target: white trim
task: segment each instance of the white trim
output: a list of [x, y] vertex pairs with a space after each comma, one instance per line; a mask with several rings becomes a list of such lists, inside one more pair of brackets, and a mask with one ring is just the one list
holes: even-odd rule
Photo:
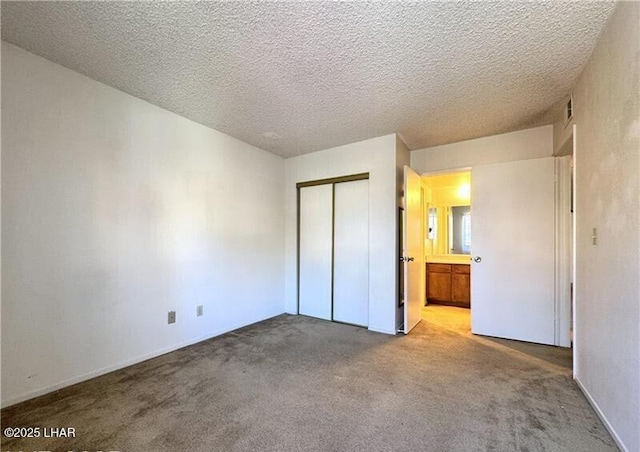
[[576, 268], [577, 260], [577, 222], [578, 218], [577, 197], [577, 137], [576, 133], [577, 129], [576, 124], [573, 124], [572, 136], [573, 160], [572, 170], [573, 174], [572, 178], [573, 182], [573, 195], [572, 203], [573, 207], [572, 230], [572, 282], [573, 286], [572, 307], [572, 321], [573, 375], [574, 379], [577, 379], [579, 369], [578, 348], [578, 343], [577, 339], [579, 330], [576, 319], [576, 308], [578, 300], [578, 293], [577, 289], [578, 285]]
[[571, 214], [570, 210], [571, 204], [571, 177], [570, 156], [555, 157], [555, 227], [556, 231], [555, 236], [555, 317], [554, 345], [564, 347], [571, 347], [570, 329], [571, 325], [571, 296], [570, 292], [571, 252], [570, 246], [571, 232]]
[[101, 376], [148, 360], [215, 337], [277, 316], [284, 313], [279, 311], [275, 313], [268, 314], [264, 317], [248, 323], [240, 323], [234, 326], [215, 331], [211, 333], [184, 341], [165, 348], [148, 353], [93, 371], [74, 377], [46, 387], [25, 393], [19, 395], [2, 401], [1, 407], [5, 408], [18, 403], [44, 395], [69, 386]]
[[598, 405], [594, 399], [585, 387], [581, 382], [578, 377], [575, 377], [574, 380], [580, 389], [583, 393], [585, 397], [594, 410], [601, 421], [614, 440], [619, 449], [624, 452], [628, 452], [629, 450], [625, 445]]
[[472, 166], [463, 166], [463, 167], [439, 170], [423, 172], [419, 172], [415, 170], [421, 177], [441, 176], [442, 175], [455, 174], [461, 172], [468, 172], [466, 171], [472, 172]]
[[384, 328], [379, 328], [370, 326], [369, 325], [368, 330], [373, 332], [387, 334], [391, 335], [395, 335], [397, 334], [396, 331], [390, 330], [388, 330]]

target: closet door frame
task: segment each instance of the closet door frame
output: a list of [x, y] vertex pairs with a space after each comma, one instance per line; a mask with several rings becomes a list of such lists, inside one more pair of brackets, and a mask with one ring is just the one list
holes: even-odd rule
[[[332, 185], [332, 202], [331, 211], [334, 212], [335, 208], [335, 184], [369, 179], [369, 172], [315, 180], [311, 181], [301, 182], [296, 183], [296, 228], [297, 232], [296, 241], [296, 292], [296, 308], [297, 314], [300, 314], [300, 245], [301, 219], [300, 215], [301, 209], [301, 203], [300, 188], [322, 185]], [[334, 245], [335, 219], [332, 214], [332, 234], [331, 285], [331, 316], [330, 320], [339, 323], [346, 323], [340, 322], [334, 320], [333, 310], [334, 274], [334, 261], [333, 257], [334, 249]]]

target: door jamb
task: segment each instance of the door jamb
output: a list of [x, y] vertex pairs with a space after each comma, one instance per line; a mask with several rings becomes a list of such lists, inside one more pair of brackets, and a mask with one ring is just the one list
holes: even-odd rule
[[555, 263], [554, 328], [554, 345], [562, 347], [571, 347], [570, 335], [571, 321], [571, 247], [571, 179], [570, 156], [560, 156], [555, 158]]

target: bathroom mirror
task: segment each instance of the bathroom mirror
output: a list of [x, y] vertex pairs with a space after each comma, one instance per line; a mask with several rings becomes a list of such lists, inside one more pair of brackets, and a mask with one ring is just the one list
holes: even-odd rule
[[469, 255], [471, 252], [471, 233], [470, 229], [471, 221], [471, 209], [469, 205], [465, 206], [454, 206], [449, 208], [450, 212], [450, 227], [448, 237], [449, 254], [464, 254]]
[[423, 176], [423, 183], [425, 187], [425, 207], [424, 211], [426, 216], [425, 247], [425, 253], [427, 257], [434, 256], [467, 255], [471, 254], [471, 173], [467, 170], [454, 172]]
[[470, 205], [460, 206], [438, 206], [431, 204], [428, 207], [427, 229], [426, 233], [427, 254], [440, 255], [454, 254], [469, 255], [471, 252], [471, 210]]

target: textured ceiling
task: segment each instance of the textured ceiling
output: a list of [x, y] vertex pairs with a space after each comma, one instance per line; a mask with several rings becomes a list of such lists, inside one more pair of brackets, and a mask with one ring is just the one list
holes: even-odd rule
[[326, 2], [2, 2], [2, 39], [166, 109], [280, 155], [292, 156], [398, 131], [411, 150], [550, 123], [555, 108], [570, 91], [615, 4], [598, 2], [494, 2], [344, 3]]

